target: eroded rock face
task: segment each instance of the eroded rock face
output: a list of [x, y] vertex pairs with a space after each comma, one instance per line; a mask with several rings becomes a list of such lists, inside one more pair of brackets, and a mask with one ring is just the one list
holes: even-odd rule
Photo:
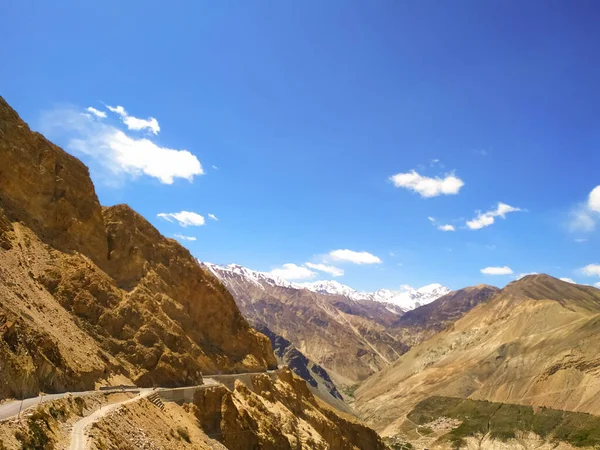
[[173, 240], [165, 238], [145, 219], [125, 205], [101, 208], [85, 165], [27, 127], [14, 111], [0, 97], [0, 267], [0, 373], [0, 398], [73, 389], [90, 389], [99, 381], [122, 376], [144, 386], [171, 386], [201, 382], [203, 373], [260, 371], [277, 366], [268, 338], [252, 329], [240, 313], [231, 295], [212, 274], [201, 268], [187, 250]]
[[88, 256], [102, 268], [108, 252], [101, 207], [98, 200], [87, 168], [81, 161], [65, 152], [38, 133], [32, 132], [13, 109], [0, 97], [0, 200], [0, 205], [11, 220], [21, 221], [31, 229], [45, 242], [62, 251], [68, 252], [76, 250]]
[[367, 427], [352, 419], [344, 419], [312, 395], [305, 382], [297, 377], [289, 369], [285, 368], [279, 371], [274, 379], [266, 373], [252, 377], [252, 388], [238, 381], [233, 392], [221, 385], [197, 391], [194, 401], [194, 412], [202, 428], [208, 435], [215, 436], [230, 450], [270, 449], [308, 449], [355, 450], [359, 449], [382, 450], [386, 448], [377, 434]]

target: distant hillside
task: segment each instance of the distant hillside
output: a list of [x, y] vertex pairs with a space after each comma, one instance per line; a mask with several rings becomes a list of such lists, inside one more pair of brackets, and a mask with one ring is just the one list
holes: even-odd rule
[[238, 266], [236, 270], [213, 265], [204, 265], [215, 273], [230, 291], [245, 317], [257, 326], [264, 326], [291, 342], [298, 350], [325, 369], [338, 386], [352, 385], [388, 365], [409, 348], [389, 334], [385, 329], [398, 318], [398, 314], [388, 310], [383, 303], [371, 301], [356, 301], [340, 295], [323, 294], [296, 287], [284, 281]]
[[485, 285], [464, 288], [447, 294], [428, 304], [407, 312], [398, 318], [392, 326], [392, 333], [396, 335], [404, 342], [412, 346], [421, 342], [450, 326], [478, 304], [486, 302], [500, 291], [497, 287]]
[[400, 429], [407, 413], [419, 402], [430, 396], [447, 396], [526, 405], [543, 406], [556, 409], [600, 414], [600, 289], [568, 283], [545, 275], [532, 275], [511, 283], [487, 302], [477, 306], [457, 321], [448, 329], [415, 346], [392, 365], [368, 379], [356, 392], [356, 407], [361, 417], [386, 434], [392, 434]]

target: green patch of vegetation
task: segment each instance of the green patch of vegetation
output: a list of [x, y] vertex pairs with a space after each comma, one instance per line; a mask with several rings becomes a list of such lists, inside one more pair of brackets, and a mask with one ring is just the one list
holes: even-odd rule
[[343, 388], [342, 391], [349, 397], [355, 398], [354, 397], [355, 391], [358, 389], [359, 385], [357, 384]]
[[[460, 448], [464, 445], [466, 437], [489, 433], [491, 437], [505, 441], [516, 437], [516, 432], [533, 432], [544, 438], [556, 441], [563, 441], [578, 447], [600, 447], [600, 417], [588, 414], [542, 408], [536, 412], [529, 406], [436, 396], [423, 400], [407, 415], [410, 420], [419, 425], [430, 423], [440, 417], [447, 417], [461, 421], [460, 425], [447, 434], [447, 439], [452, 443], [454, 448]], [[419, 426], [419, 433], [423, 434]]]

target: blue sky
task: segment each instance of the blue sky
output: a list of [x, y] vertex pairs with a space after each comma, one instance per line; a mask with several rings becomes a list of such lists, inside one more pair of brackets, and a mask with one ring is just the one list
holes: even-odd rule
[[[600, 282], [598, 212], [590, 192], [600, 184], [600, 62], [598, 55], [600, 6], [594, 1], [559, 1], [365, 2], [361, 1], [245, 2], [51, 2], [24, 1], [3, 5], [3, 44], [0, 78], [1, 93], [29, 124], [89, 164], [102, 204], [128, 203], [147, 218], [164, 234], [196, 237], [196, 241], [182, 241], [198, 259], [219, 263], [237, 263], [265, 272], [295, 263], [292, 272], [320, 279], [332, 278], [313, 265], [322, 264], [344, 270], [336, 280], [358, 289], [394, 288], [439, 282], [455, 288], [484, 282], [501, 286], [523, 273], [544, 272], [589, 284]], [[190, 214], [185, 228], [170, 214], [183, 211], [200, 214], [205, 222]], [[485, 275], [481, 269], [510, 267], [512, 275]], [[106, 118], [82, 115], [89, 106], [105, 113]], [[503, 213], [500, 203], [521, 209], [499, 216], [485, 212]], [[491, 216], [495, 222], [474, 230], [466, 222], [489, 223]], [[390, 176], [417, 173], [397, 178], [397, 188]], [[452, 224], [455, 232], [437, 229]]]

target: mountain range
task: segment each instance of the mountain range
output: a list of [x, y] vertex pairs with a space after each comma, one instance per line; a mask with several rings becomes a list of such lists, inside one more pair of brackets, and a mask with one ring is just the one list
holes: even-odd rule
[[[481, 301], [485, 301], [495, 293], [494, 288], [481, 290], [475, 289], [478, 295], [462, 290], [452, 296], [449, 289], [438, 284], [433, 284], [420, 289], [406, 289], [399, 291], [382, 290], [374, 292], [360, 292], [334, 281], [322, 281], [310, 283], [292, 283], [267, 273], [255, 271], [233, 263], [225, 266], [208, 263], [201, 263], [221, 280], [231, 293], [243, 314], [256, 328], [267, 327], [274, 333], [291, 342], [295, 348], [309, 359], [323, 368], [342, 392], [351, 392], [356, 385], [394, 362], [413, 345], [445, 327]], [[420, 322], [403, 320], [403, 316], [412, 314], [426, 318]]]
[[[134, 403], [124, 402], [115, 414], [107, 413], [88, 436], [93, 448], [175, 448], [252, 450], [257, 448], [358, 450], [362, 448], [386, 449], [378, 434], [353, 418], [345, 417], [314, 397], [304, 381], [285, 368], [280, 369], [269, 338], [250, 326], [228, 290], [209, 270], [205, 270], [181, 244], [160, 234], [157, 229], [127, 205], [101, 206], [85, 164], [28, 128], [14, 110], [0, 96], [0, 300], [0, 404], [15, 398], [37, 397], [41, 393], [74, 393], [65, 398], [35, 405], [36, 410], [9, 421], [0, 421], [0, 449], [67, 448], [74, 419], [91, 415], [110, 394], [81, 392], [105, 386], [175, 387], [203, 385], [204, 374], [255, 373], [229, 387], [215, 382], [198, 391], [183, 407], [173, 402], [161, 406], [156, 393], [152, 402], [138, 396]], [[123, 420], [124, 414], [136, 420]]]
[[[475, 401], [468, 406], [475, 409], [493, 402], [499, 408], [503, 405], [523, 405], [535, 407], [532, 414], [540, 408], [552, 408], [556, 417], [566, 417], [562, 410], [600, 415], [600, 290], [593, 287], [573, 284], [545, 275], [529, 275], [508, 285], [485, 302], [480, 303], [446, 329], [415, 345], [391, 365], [368, 379], [357, 389], [355, 406], [361, 417], [385, 435], [410, 434], [415, 427], [410, 418], [411, 411], [422, 411], [425, 399], [436, 397], [438, 405], [455, 398]], [[569, 429], [578, 431], [583, 419], [587, 420], [583, 414]], [[429, 415], [426, 422], [434, 422], [450, 412], [444, 411], [435, 417]], [[476, 438], [476, 431], [468, 432], [463, 426], [464, 437]], [[517, 418], [513, 417], [509, 429], [518, 430]], [[600, 428], [594, 428], [595, 439], [600, 444]], [[420, 322], [420, 318], [411, 317], [411, 322]]]
[[316, 293], [343, 296], [356, 301], [373, 301], [385, 304], [391, 311], [401, 314], [427, 304], [450, 292], [450, 289], [437, 283], [432, 284], [416, 289], [407, 286], [400, 290], [381, 289], [373, 292], [363, 292], [355, 290], [334, 280], [328, 280], [309, 282], [293, 283], [266, 272], [259, 272], [236, 264], [220, 265], [204, 262], [202, 263], [217, 275], [222, 274], [223, 277], [228, 272], [239, 275], [250, 281], [261, 285], [265, 283], [269, 285], [298, 289], [306, 289]]

